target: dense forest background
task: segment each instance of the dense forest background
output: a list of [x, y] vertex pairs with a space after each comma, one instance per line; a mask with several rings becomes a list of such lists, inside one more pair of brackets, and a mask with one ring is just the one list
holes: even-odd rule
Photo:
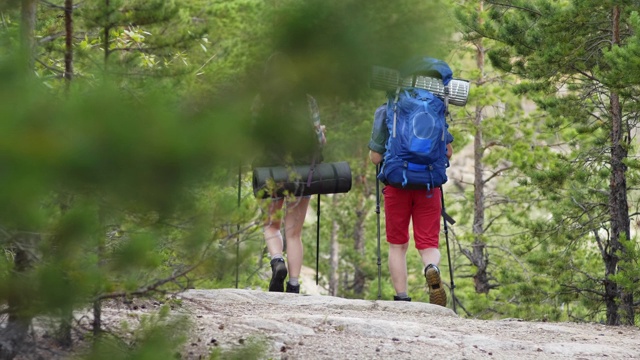
[[[315, 214], [309, 214], [304, 234], [305, 264], [313, 268], [319, 255], [319, 284], [331, 295], [350, 298], [377, 299], [392, 299], [382, 221], [381, 258], [382, 282], [378, 283], [377, 224], [375, 167], [368, 161], [368, 145], [374, 109], [385, 101], [385, 93], [367, 86], [372, 64], [394, 67], [411, 55], [438, 57], [450, 63], [455, 77], [471, 81], [469, 101], [464, 107], [451, 106], [450, 127], [454, 136], [454, 165], [444, 189], [447, 212], [458, 221], [441, 238], [443, 276], [449, 288], [449, 304], [463, 317], [488, 319], [513, 317], [532, 320], [598, 322], [610, 325], [637, 325], [640, 306], [640, 248], [637, 241], [640, 168], [637, 153], [636, 129], [640, 107], [640, 18], [638, 1], [564, 1], [272, 0], [6, 0], [0, 4], [0, 240], [4, 255], [0, 258], [0, 358], [11, 359], [24, 350], [31, 320], [46, 317], [60, 346], [72, 346], [77, 324], [73, 310], [92, 308], [94, 347], [89, 354], [144, 354], [166, 358], [179, 343], [178, 325], [161, 316], [148, 324], [135, 342], [122, 342], [100, 326], [100, 310], [104, 300], [159, 296], [189, 288], [267, 288], [270, 272], [258, 217], [260, 210], [252, 191], [250, 164], [261, 144], [275, 140], [252, 132], [250, 106], [261, 81], [264, 60], [276, 50], [286, 52], [299, 64], [305, 86], [318, 100], [328, 139], [324, 161], [349, 161], [354, 181], [349, 194], [322, 195], [318, 252]], [[417, 252], [410, 252], [410, 294], [416, 301], [427, 301]]]

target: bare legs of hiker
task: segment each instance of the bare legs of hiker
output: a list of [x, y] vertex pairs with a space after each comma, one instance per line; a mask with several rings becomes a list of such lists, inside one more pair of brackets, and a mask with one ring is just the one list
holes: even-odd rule
[[[408, 249], [409, 243], [404, 244], [389, 244], [389, 269], [392, 283], [396, 292], [393, 300], [400, 301], [412, 301], [408, 295], [406, 254]], [[423, 270], [429, 290], [430, 303], [442, 306], [446, 306], [446, 294], [441, 282], [440, 273], [438, 266], [440, 262], [440, 251], [436, 248], [428, 248], [419, 250], [424, 266]]]
[[399, 301], [411, 301], [411, 299], [407, 293], [407, 274], [406, 255], [409, 243], [401, 244], [393, 244], [389, 243], [389, 259], [388, 261], [391, 280], [397, 295], [394, 296], [394, 300]]
[[[285, 203], [284, 199], [274, 199], [269, 206], [269, 215], [264, 227], [264, 234], [267, 247], [271, 258], [272, 276], [269, 287], [269, 291], [280, 292], [284, 292], [284, 281], [288, 273], [289, 277], [286, 288], [286, 292], [299, 293], [300, 287], [298, 279], [302, 268], [303, 250], [301, 235], [310, 199], [309, 197], [296, 197], [293, 201], [289, 201]], [[288, 267], [286, 266], [283, 254], [284, 252], [284, 243], [281, 230], [282, 221], [283, 219], [281, 210], [284, 210], [284, 218], [286, 245]]]

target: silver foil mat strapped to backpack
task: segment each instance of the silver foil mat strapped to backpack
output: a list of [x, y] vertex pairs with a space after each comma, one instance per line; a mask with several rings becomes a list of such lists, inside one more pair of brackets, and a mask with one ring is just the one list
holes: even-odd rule
[[403, 87], [413, 87], [427, 90], [439, 97], [444, 98], [448, 87], [448, 102], [453, 105], [460, 106], [466, 105], [469, 93], [469, 81], [461, 79], [452, 79], [445, 87], [441, 79], [425, 76], [408, 77], [401, 79], [399, 70], [378, 66], [373, 66], [372, 75], [369, 86], [373, 89], [389, 91], [397, 89], [398, 86]]

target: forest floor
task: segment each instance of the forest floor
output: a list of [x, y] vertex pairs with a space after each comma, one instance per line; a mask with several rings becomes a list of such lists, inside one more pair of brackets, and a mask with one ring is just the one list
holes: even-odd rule
[[[283, 293], [271, 293], [261, 290], [219, 289], [215, 290], [190, 290], [179, 295], [172, 301], [171, 314], [187, 315], [192, 324], [190, 336], [179, 358], [186, 359], [207, 359], [213, 350], [223, 354], [220, 358], [231, 358], [230, 351], [261, 341], [263, 358], [274, 359], [554, 359], [640, 359], [640, 329], [636, 327], [616, 327], [597, 324], [570, 323], [529, 322], [516, 319], [496, 320], [476, 320], [459, 317], [451, 309], [425, 303], [347, 299], [323, 295], [303, 295]], [[162, 304], [149, 301], [135, 301], [126, 303], [111, 303], [103, 308], [104, 325], [113, 328], [124, 320], [131, 324], [158, 310]]]

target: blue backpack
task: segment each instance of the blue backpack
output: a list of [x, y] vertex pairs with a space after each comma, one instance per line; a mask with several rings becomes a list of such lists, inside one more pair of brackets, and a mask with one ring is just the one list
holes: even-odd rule
[[[424, 89], [412, 87], [398, 87], [396, 92], [388, 95], [386, 123], [389, 134], [382, 166], [378, 178], [383, 182], [396, 187], [413, 189], [422, 188], [430, 190], [447, 182], [446, 170], [449, 166], [449, 162], [446, 156], [446, 145], [453, 141], [453, 137], [449, 134], [446, 120], [447, 108], [447, 98], [442, 99]], [[448, 65], [442, 61], [430, 58], [423, 58], [411, 62], [402, 73], [403, 77], [422, 75], [441, 78], [445, 87], [452, 78], [452, 72]]]

